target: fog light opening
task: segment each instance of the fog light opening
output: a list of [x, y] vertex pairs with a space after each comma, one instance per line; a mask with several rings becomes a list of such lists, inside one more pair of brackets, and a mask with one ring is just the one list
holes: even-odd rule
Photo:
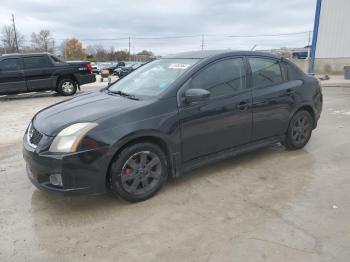
[[49, 180], [51, 184], [55, 186], [59, 186], [62, 187], [63, 185], [62, 181], [62, 177], [61, 174], [53, 174], [49, 176]]

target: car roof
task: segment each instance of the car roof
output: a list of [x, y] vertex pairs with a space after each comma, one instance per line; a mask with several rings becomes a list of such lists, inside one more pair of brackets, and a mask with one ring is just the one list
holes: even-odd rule
[[254, 51], [243, 51], [223, 50], [204, 50], [202, 51], [197, 51], [185, 52], [166, 56], [162, 57], [165, 58], [190, 59], [201, 59], [210, 58], [218, 56], [218, 57], [228, 55], [232, 56], [235, 55], [242, 55], [246, 56], [249, 55], [254, 56], [254, 55], [267, 57], [276, 58], [280, 59], [282, 57], [269, 53]]
[[32, 55], [36, 56], [47, 55], [52, 55], [52, 54], [44, 52], [44, 53], [42, 52], [40, 53], [14, 53], [4, 54], [0, 55], [0, 59], [3, 58], [12, 58], [23, 57], [34, 56]]

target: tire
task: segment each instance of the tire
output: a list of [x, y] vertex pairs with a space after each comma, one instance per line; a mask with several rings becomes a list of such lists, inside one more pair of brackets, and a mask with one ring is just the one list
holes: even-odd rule
[[77, 90], [77, 86], [75, 82], [71, 79], [67, 78], [63, 79], [62, 79], [58, 82], [57, 91], [60, 95], [66, 96], [70, 96], [75, 94]]
[[289, 124], [289, 125], [284, 143], [283, 143], [287, 149], [291, 150], [295, 150], [303, 148], [308, 142], [311, 136], [313, 128], [313, 119], [309, 112], [304, 110], [299, 110], [301, 111], [296, 112], [292, 118]]
[[160, 147], [152, 143], [146, 142], [136, 144], [132, 145], [122, 150], [117, 156], [113, 162], [110, 169], [111, 187], [112, 192], [125, 200], [132, 202], [137, 202], [145, 200], [155, 195], [161, 188], [167, 179], [168, 174], [167, 161], [166, 155]]

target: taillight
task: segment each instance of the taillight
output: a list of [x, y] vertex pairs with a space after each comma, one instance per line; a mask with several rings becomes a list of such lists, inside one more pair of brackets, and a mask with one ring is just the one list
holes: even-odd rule
[[93, 73], [93, 69], [91, 64], [89, 63], [87, 64], [86, 65], [86, 66], [88, 70], [91, 74]]

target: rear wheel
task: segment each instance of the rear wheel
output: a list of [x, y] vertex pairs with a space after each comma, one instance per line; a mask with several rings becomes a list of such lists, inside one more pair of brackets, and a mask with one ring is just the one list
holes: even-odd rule
[[60, 95], [66, 96], [70, 96], [75, 94], [77, 90], [77, 87], [75, 82], [71, 79], [67, 78], [68, 79], [63, 79], [58, 82], [57, 91]]
[[160, 147], [152, 143], [145, 142], [136, 144], [126, 148], [116, 157], [110, 171], [111, 183], [111, 187], [112, 191], [127, 201], [135, 202], [145, 200], [151, 197], [157, 193], [167, 179], [167, 163], [166, 156]]
[[311, 136], [313, 128], [313, 121], [312, 117], [308, 111], [302, 110], [296, 113], [291, 120], [288, 129], [284, 144], [288, 149], [293, 150], [303, 148], [308, 142]]

